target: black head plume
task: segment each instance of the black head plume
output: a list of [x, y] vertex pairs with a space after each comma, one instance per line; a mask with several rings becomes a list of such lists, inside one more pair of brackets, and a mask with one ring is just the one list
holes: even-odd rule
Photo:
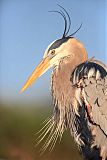
[[57, 4], [61, 9], [59, 11], [53, 10], [48, 12], [52, 12], [60, 14], [63, 18], [64, 20], [64, 30], [62, 38], [71, 37], [77, 33], [80, 29], [82, 25], [82, 22], [79, 28], [73, 33], [69, 35], [68, 34], [70, 30], [71, 24], [71, 19], [68, 13], [65, 9], [65, 8], [58, 4]]

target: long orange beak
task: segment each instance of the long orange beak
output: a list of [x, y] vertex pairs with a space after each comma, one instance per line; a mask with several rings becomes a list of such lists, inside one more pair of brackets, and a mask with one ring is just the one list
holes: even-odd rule
[[21, 90], [21, 92], [22, 92], [28, 88], [33, 82], [45, 72], [50, 68], [50, 60], [47, 56], [47, 58], [44, 58], [33, 72], [24, 85]]

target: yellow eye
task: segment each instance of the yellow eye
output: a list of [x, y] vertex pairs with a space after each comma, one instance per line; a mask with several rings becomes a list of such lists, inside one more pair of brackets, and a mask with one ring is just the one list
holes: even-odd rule
[[52, 50], [51, 53], [53, 56], [55, 54], [55, 50]]

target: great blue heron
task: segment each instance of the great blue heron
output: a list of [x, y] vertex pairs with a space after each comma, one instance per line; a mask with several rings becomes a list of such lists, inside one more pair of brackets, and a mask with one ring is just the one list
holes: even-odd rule
[[[43, 137], [45, 137], [48, 132], [49, 136], [46, 141], [43, 147], [45, 150], [49, 145], [52, 149], [59, 135], [61, 138], [63, 133], [66, 128], [70, 130], [70, 132], [78, 146], [80, 151], [85, 159], [90, 160], [100, 160], [98, 159], [107, 160], [107, 68], [104, 64], [99, 61], [92, 59], [88, 59], [87, 53], [82, 43], [73, 37], [75, 33], [79, 30], [81, 25], [78, 30], [72, 34], [68, 35], [69, 33], [71, 22], [70, 17], [67, 11], [60, 5], [60, 11], [52, 11], [59, 13], [64, 19], [65, 25], [64, 32], [62, 38], [56, 40], [49, 45], [46, 50], [43, 59], [26, 82], [21, 91], [22, 92], [51, 67], [53, 67], [53, 71], [51, 81], [51, 88], [54, 106], [53, 116], [49, 119], [44, 127], [44, 133]], [[43, 139], [41, 137], [40, 141]]]

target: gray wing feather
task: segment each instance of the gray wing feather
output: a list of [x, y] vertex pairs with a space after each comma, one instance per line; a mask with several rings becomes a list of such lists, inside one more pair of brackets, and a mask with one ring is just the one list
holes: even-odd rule
[[[92, 157], [94, 157], [95, 149], [94, 151], [94, 146], [98, 148], [98, 152], [95, 154], [95, 158], [92, 158], [93, 159], [99, 159], [97, 156], [97, 155], [103, 159], [105, 160], [107, 157], [107, 66], [101, 62], [96, 60], [92, 60], [81, 64], [78, 66], [76, 68], [72, 74], [71, 79], [74, 86], [75, 86], [78, 92], [79, 89], [80, 93], [78, 98], [78, 95], [76, 98], [79, 104], [82, 108], [85, 107], [86, 115], [85, 117], [88, 121], [87, 125], [89, 126], [91, 130], [90, 130], [93, 137], [92, 140], [91, 148], [93, 148], [93, 153], [88, 154], [88, 158], [88, 159], [92, 159], [89, 156], [92, 155]], [[89, 151], [89, 148], [87, 152], [83, 150], [83, 156], [84, 154], [86, 158]], [[87, 107], [88, 106], [90, 110], [88, 112]], [[83, 103], [82, 105], [80, 102], [81, 100]], [[80, 114], [80, 118], [81, 120], [81, 116]], [[86, 144], [85, 147], [86, 149]]]
[[73, 74], [73, 81], [74, 85], [78, 85], [80, 82], [81, 81], [82, 88], [84, 89], [85, 97], [85, 98], [90, 105], [91, 107], [91, 112], [94, 122], [101, 128], [103, 132], [107, 135], [107, 66], [101, 62], [96, 60], [92, 60], [90, 61], [86, 61], [88, 62], [78, 65]]
[[92, 108], [91, 112], [92, 114], [93, 119], [96, 124], [100, 126], [100, 127], [104, 132], [107, 136], [107, 84], [106, 86], [107, 82], [107, 76], [103, 79], [101, 79], [95, 80], [94, 76], [93, 78], [89, 78], [87, 81], [89, 82], [88, 85], [85, 85], [84, 88], [85, 93], [87, 101], [88, 101]]
[[[95, 77], [89, 79], [90, 82], [88, 86], [84, 88], [86, 89], [85, 90], [88, 96], [89, 102], [91, 104], [92, 108], [92, 113], [93, 119], [95, 122], [95, 123], [99, 125], [106, 135], [107, 135], [107, 74], [104, 78], [100, 78], [100, 76], [98, 80], [95, 80]], [[97, 60], [95, 60], [91, 61], [103, 67], [106, 71], [107, 73], [107, 66], [101, 62]]]

